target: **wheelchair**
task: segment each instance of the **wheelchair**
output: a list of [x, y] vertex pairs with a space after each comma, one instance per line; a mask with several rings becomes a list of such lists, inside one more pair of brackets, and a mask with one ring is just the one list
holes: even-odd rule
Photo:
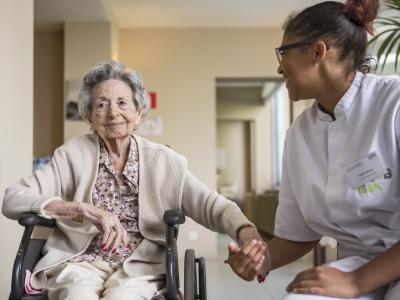
[[[35, 265], [42, 255], [41, 250], [46, 240], [31, 238], [32, 233], [35, 226], [42, 226], [51, 228], [56, 226], [55, 220], [42, 218], [33, 213], [23, 213], [18, 220], [19, 224], [25, 227], [24, 231], [13, 266], [10, 295], [8, 300], [48, 300], [47, 294], [31, 295], [25, 293], [24, 283], [26, 270], [32, 271]], [[165, 298], [168, 300], [179, 300], [178, 292], [180, 288], [177, 247], [178, 227], [185, 222], [185, 217], [180, 210], [169, 210], [164, 213], [163, 219], [166, 226], [166, 291]], [[185, 251], [184, 268], [184, 300], [206, 300], [206, 274], [205, 261], [204, 257], [196, 258], [194, 249], [188, 249]]]

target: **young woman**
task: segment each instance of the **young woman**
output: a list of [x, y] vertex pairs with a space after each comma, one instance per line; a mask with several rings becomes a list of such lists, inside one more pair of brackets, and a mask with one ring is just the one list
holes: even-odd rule
[[312, 268], [299, 273], [289, 285], [285, 299], [327, 299], [331, 297], [365, 299], [400, 299], [400, 206], [399, 164], [400, 160], [400, 80], [367, 74], [369, 68], [365, 58], [367, 46], [367, 33], [373, 33], [372, 22], [377, 15], [379, 0], [353, 0], [344, 3], [329, 1], [314, 5], [289, 18], [285, 25], [281, 47], [276, 49], [279, 64], [278, 71], [285, 80], [291, 101], [316, 99], [314, 105], [297, 118], [287, 133], [278, 208], [276, 217], [275, 236], [269, 243], [270, 266], [266, 271], [285, 265], [301, 257], [315, 247], [322, 236], [330, 236], [338, 240], [338, 260], [326, 266]]

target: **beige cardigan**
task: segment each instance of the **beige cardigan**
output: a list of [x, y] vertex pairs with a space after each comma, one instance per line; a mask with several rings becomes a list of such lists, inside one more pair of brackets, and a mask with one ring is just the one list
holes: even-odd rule
[[[124, 263], [123, 267], [127, 274], [132, 276], [165, 274], [165, 225], [163, 221], [163, 212], [169, 209], [180, 209], [195, 221], [211, 230], [228, 234], [236, 240], [236, 231], [242, 224], [251, 224], [243, 214], [235, 203], [210, 190], [188, 171], [186, 159], [167, 147], [152, 142], [139, 136], [135, 136], [138, 144], [139, 162], [139, 228], [144, 238], [141, 244]], [[32, 211], [44, 217], [43, 207], [50, 201], [57, 200], [92, 203], [92, 191], [97, 177], [99, 160], [99, 143], [97, 134], [91, 134], [74, 138], [55, 150], [52, 162], [39, 171], [8, 188], [5, 194], [2, 210], [4, 215], [16, 220], [21, 213]], [[32, 284], [36, 289], [46, 287], [46, 274], [42, 271], [66, 261], [84, 252], [94, 237], [99, 231], [94, 225], [67, 220], [57, 220], [57, 228], [48, 239], [43, 249], [44, 256], [35, 266]]]

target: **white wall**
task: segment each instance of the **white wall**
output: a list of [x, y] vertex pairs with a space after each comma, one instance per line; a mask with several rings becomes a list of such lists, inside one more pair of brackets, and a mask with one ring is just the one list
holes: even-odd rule
[[[107, 61], [111, 59], [113, 55], [116, 56], [115, 52], [117, 40], [112, 40], [112, 28], [110, 23], [66, 23], [64, 27], [64, 78], [65, 82], [72, 80], [82, 81], [84, 75], [100, 61]], [[64, 142], [72, 137], [82, 135], [90, 132], [89, 125], [82, 121], [77, 121], [65, 120], [64, 125]]]
[[64, 96], [63, 89], [64, 85], [63, 56], [63, 31], [51, 32], [35, 32], [34, 37], [34, 123], [33, 150], [34, 157], [41, 157], [53, 155], [54, 150], [63, 143], [63, 108]]
[[112, 58], [113, 60], [118, 61], [119, 59], [119, 31], [120, 31], [116, 24], [113, 21], [111, 24], [111, 35], [112, 47], [111, 52]]
[[[202, 181], [212, 189], [216, 188], [216, 89], [215, 83], [217, 78], [230, 77], [276, 77], [277, 62], [274, 48], [281, 43], [281, 29], [125, 29], [120, 31], [120, 60], [129, 67], [139, 70], [144, 75], [145, 85], [149, 90], [157, 92], [158, 98], [158, 108], [152, 112], [152, 116], [160, 116], [163, 121], [163, 136], [150, 138], [154, 141], [170, 145], [178, 152], [186, 156], [189, 162], [189, 168]], [[181, 238], [182, 248], [193, 247], [203, 255], [212, 256], [216, 254], [216, 236], [188, 222], [181, 232]], [[190, 231], [196, 231], [199, 235], [197, 240], [191, 241], [187, 236]]]
[[293, 102], [291, 102], [292, 108], [292, 115], [293, 121], [306, 109], [310, 107], [311, 107], [314, 102], [315, 101], [311, 99], [309, 100], [305, 100]]
[[[3, 199], [5, 188], [13, 183], [23, 176], [29, 175], [32, 170], [33, 116], [33, 0], [0, 0], [0, 35], [1, 39], [0, 56], [1, 73], [0, 71], [1, 108], [0, 129], [0, 199]], [[22, 233], [22, 229], [16, 221], [11, 221], [0, 215], [0, 238], [2, 245], [0, 249], [0, 266], [1, 270], [0, 281], [0, 299], [7, 299], [9, 294], [12, 265]]]
[[158, 107], [151, 115], [163, 117], [164, 131], [162, 136], [151, 138], [155, 141], [168, 144], [188, 158], [191, 170], [198, 176], [210, 187], [215, 188], [216, 183], [215, 164], [216, 134], [216, 107], [215, 82], [216, 78], [233, 77], [278, 77], [276, 70], [278, 66], [273, 48], [281, 43], [281, 29], [125, 29], [120, 32], [120, 60], [130, 67], [138, 70], [143, 74], [146, 87], [150, 90], [157, 92], [158, 98]]
[[253, 148], [254, 161], [255, 189], [256, 194], [263, 193], [265, 190], [273, 189], [272, 172], [272, 153], [271, 149], [272, 145], [272, 115], [271, 102], [267, 101], [265, 105], [249, 105], [243, 102], [232, 102], [227, 99], [218, 101], [217, 106], [218, 116], [218, 120], [250, 120], [254, 121], [254, 143]]
[[[247, 180], [246, 176], [251, 175], [246, 173], [247, 171], [248, 164], [251, 164], [248, 153], [245, 151], [248, 149], [247, 144], [247, 137], [250, 133], [246, 126], [247, 124], [243, 121], [222, 121], [218, 120], [217, 125], [217, 144], [218, 150], [222, 152], [225, 164], [219, 168], [218, 181], [218, 186], [219, 192], [226, 196], [229, 199], [234, 200], [242, 205], [244, 204], [244, 198], [246, 190], [246, 184]], [[227, 193], [224, 193], [224, 188]]]

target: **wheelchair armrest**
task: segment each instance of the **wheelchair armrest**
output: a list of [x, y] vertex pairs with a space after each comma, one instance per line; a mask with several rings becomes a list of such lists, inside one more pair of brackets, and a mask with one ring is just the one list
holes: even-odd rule
[[32, 225], [36, 225], [50, 227], [55, 227], [56, 223], [54, 219], [48, 219], [37, 216], [35, 213], [30, 212], [28, 213], [24, 213], [20, 216], [18, 220], [19, 224], [25, 227]]
[[54, 219], [46, 219], [38, 216], [34, 213], [30, 212], [31, 213], [23, 213], [18, 220], [19, 224], [25, 227], [25, 229], [15, 258], [13, 267], [12, 276], [11, 292], [10, 299], [21, 299], [24, 294], [24, 282], [26, 269], [32, 270], [34, 266], [41, 256], [41, 249], [45, 241], [43, 240], [31, 240], [31, 236], [34, 228], [36, 226], [56, 227], [56, 223]]

